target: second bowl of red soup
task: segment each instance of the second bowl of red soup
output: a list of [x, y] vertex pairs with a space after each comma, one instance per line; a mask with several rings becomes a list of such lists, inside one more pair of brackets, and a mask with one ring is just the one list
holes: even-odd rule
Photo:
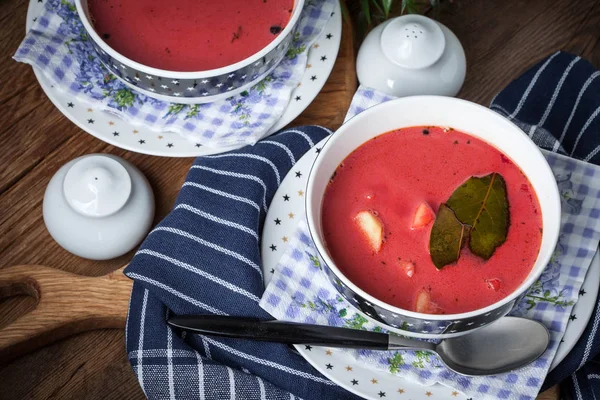
[[541, 152], [518, 127], [489, 109], [461, 100], [445, 97], [426, 96], [399, 99], [372, 108], [352, 119], [334, 134], [323, 148], [311, 172], [307, 192], [308, 229], [326, 266], [325, 271], [337, 290], [368, 318], [389, 330], [420, 337], [445, 337], [458, 335], [487, 324], [508, 313], [514, 304], [537, 279], [549, 260], [559, 237], [560, 201], [554, 176]]

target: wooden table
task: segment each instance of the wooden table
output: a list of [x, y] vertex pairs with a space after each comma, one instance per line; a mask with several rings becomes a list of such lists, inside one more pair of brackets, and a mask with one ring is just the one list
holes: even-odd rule
[[[44, 227], [41, 210], [43, 194], [49, 179], [62, 164], [78, 156], [95, 152], [109, 153], [121, 156], [137, 165], [147, 176], [155, 191], [157, 206], [156, 222], [163, 218], [171, 207], [192, 160], [160, 158], [131, 153], [106, 144], [83, 132], [60, 113], [45, 96], [28, 66], [14, 62], [11, 58], [24, 35], [27, 0], [3, 0], [0, 4], [0, 68], [0, 113], [2, 122], [0, 133], [0, 268], [21, 264], [41, 264], [89, 276], [106, 274], [126, 264], [133, 253], [109, 261], [95, 262], [78, 258], [61, 249], [50, 237]], [[468, 62], [467, 80], [459, 97], [487, 105], [497, 92], [541, 58], [560, 49], [581, 55], [600, 67], [600, 0], [557, 0], [550, 2], [546, 0], [455, 0], [441, 9], [439, 19], [455, 32], [464, 45]], [[0, 366], [0, 399], [80, 398], [117, 399], [144, 398], [126, 358], [123, 329], [106, 329], [87, 332], [56, 343]], [[355, 87], [352, 41], [347, 29], [334, 73], [317, 99], [293, 124], [316, 123], [335, 129], [340, 125], [351, 94]], [[35, 301], [26, 297], [14, 297], [0, 302], [0, 327], [35, 307]], [[545, 399], [558, 399], [555, 388], [539, 396]]]

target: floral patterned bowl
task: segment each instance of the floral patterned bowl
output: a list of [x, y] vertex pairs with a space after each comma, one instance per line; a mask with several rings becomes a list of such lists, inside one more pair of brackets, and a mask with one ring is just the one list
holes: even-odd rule
[[[485, 107], [459, 99], [437, 96], [416, 96], [402, 98], [377, 105], [361, 113], [342, 126], [324, 145], [309, 175], [306, 194], [306, 206], [309, 230], [318, 251], [325, 263], [324, 270], [337, 291], [359, 310], [363, 316], [387, 330], [415, 337], [439, 339], [461, 335], [490, 323], [507, 314], [517, 302], [541, 275], [550, 260], [558, 240], [561, 214], [560, 196], [555, 178], [545, 158], [537, 147], [522, 130], [505, 118]], [[451, 127], [470, 134], [492, 144], [511, 158], [527, 176], [538, 196], [542, 213], [543, 230], [541, 247], [537, 259], [528, 276], [515, 291], [503, 299], [487, 307], [466, 313], [436, 315], [419, 313], [398, 308], [369, 295], [346, 277], [336, 265], [329, 253], [323, 237], [321, 218], [321, 206], [324, 193], [331, 176], [340, 163], [355, 149], [372, 138], [395, 129], [412, 126], [434, 126]]]
[[117, 52], [106, 44], [93, 27], [88, 9], [88, 0], [75, 0], [76, 8], [85, 29], [92, 40], [94, 48], [98, 56], [108, 70], [130, 87], [150, 97], [163, 101], [190, 104], [212, 102], [224, 99], [240, 93], [257, 83], [266, 76], [275, 68], [285, 55], [292, 41], [294, 28], [300, 17], [305, 0], [295, 0], [292, 14], [289, 22], [280, 34], [272, 42], [255, 54], [237, 63], [220, 68], [211, 70], [192, 72], [180, 72], [163, 70], [140, 64]]

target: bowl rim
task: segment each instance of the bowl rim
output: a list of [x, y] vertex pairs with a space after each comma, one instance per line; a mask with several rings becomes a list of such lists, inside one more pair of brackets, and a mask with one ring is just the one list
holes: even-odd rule
[[[524, 141], [530, 142], [533, 152], [532, 157], [537, 157], [542, 161], [538, 167], [551, 176], [555, 176], [540, 149], [516, 124], [485, 106], [466, 100], [452, 97], [432, 95], [402, 97], [378, 104], [356, 115], [347, 121], [333, 133], [329, 137], [322, 147], [319, 155], [311, 167], [307, 183], [305, 203], [307, 215], [307, 222], [309, 234], [319, 254], [325, 262], [326, 265], [338, 279], [355, 293], [367, 301], [399, 316], [414, 318], [420, 320], [440, 321], [459, 320], [466, 320], [496, 311], [526, 292], [541, 275], [546, 267], [529, 276], [512, 292], [502, 299], [483, 308], [456, 314], [426, 314], [400, 308], [389, 304], [369, 294], [355, 284], [341, 272], [327, 252], [323, 242], [318, 238], [311, 214], [313, 214], [312, 199], [314, 191], [315, 171], [320, 164], [324, 162], [327, 153], [341, 136], [338, 132], [347, 130], [358, 121], [376, 116], [384, 106], [389, 107], [395, 106], [396, 109], [402, 109], [402, 103], [417, 101], [430, 102], [434, 101], [462, 103], [463, 106], [472, 107], [484, 111], [491, 117], [504, 124], [510, 129], [515, 129], [522, 133]], [[556, 199], [554, 212], [560, 219], [561, 211], [561, 205], [558, 187], [554, 181], [552, 197]], [[560, 222], [556, 231], [549, 239], [555, 249], [560, 233]], [[550, 260], [553, 252], [548, 252], [539, 262], [546, 266]], [[542, 235], [548, 234], [544, 227]], [[322, 197], [318, 206], [322, 207]], [[385, 321], [378, 322], [387, 326]], [[361, 312], [359, 307], [355, 306]]]
[[[286, 26], [278, 36], [266, 46], [262, 48], [251, 56], [232, 64], [222, 67], [208, 70], [196, 71], [174, 71], [166, 70], [145, 65], [135, 61], [121, 54], [108, 45], [98, 34], [91, 23], [86, 12], [88, 0], [75, 0], [77, 12], [86, 31], [93, 41], [104, 51], [113, 58], [125, 65], [140, 72], [157, 76], [170, 78], [189, 79], [193, 79], [212, 78], [234, 72], [251, 64], [262, 58], [282, 42], [295, 27], [299, 19], [304, 7], [305, 0], [294, 0], [294, 10]], [[86, 2], [85, 8], [83, 2]]]

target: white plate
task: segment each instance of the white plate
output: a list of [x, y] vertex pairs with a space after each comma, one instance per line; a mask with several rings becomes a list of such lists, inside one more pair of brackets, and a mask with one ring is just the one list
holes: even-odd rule
[[[188, 140], [175, 133], [157, 133], [132, 124], [118, 117], [102, 111], [90, 108], [87, 104], [73, 98], [53, 85], [48, 78], [34, 68], [34, 72], [41, 86], [49, 98], [62, 113], [79, 127], [97, 138], [118, 147], [135, 152], [153, 155], [173, 157], [192, 157], [218, 153], [242, 147], [242, 145], [215, 149], [205, 147]], [[307, 63], [308, 67], [299, 86], [294, 90], [289, 104], [282, 116], [266, 135], [271, 134], [281, 129], [303, 112], [319, 93], [333, 69], [340, 45], [342, 29], [342, 18], [339, 3], [336, 2], [336, 9], [324, 29], [320, 37], [309, 50]], [[44, 3], [40, 0], [30, 0], [25, 29], [30, 29], [35, 19], [43, 11]]]
[[[468, 400], [466, 396], [458, 391], [439, 384], [428, 386], [423, 386], [384, 371], [371, 369], [359, 363], [347, 353], [323, 347], [295, 346], [303, 357], [325, 376], [337, 384], [354, 393], [367, 399], [434, 400], [445, 400], [449, 399]], [[298, 222], [305, 214], [305, 199], [304, 194], [310, 169], [324, 140], [299, 160], [285, 178], [277, 191], [268, 211], [263, 231], [261, 252], [265, 286], [270, 281], [275, 268], [287, 245], [289, 239], [294, 235]], [[555, 367], [572, 349], [583, 332], [593, 312], [600, 284], [600, 259], [597, 252], [584, 282], [580, 298], [573, 310], [572, 320], [568, 323], [564, 338], [559, 347], [551, 368]]]

